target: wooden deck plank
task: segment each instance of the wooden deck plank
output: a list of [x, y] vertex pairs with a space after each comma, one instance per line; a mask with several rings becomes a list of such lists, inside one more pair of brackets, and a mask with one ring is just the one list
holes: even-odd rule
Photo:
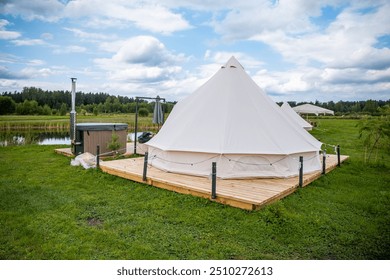
[[[143, 171], [143, 158], [134, 158], [110, 161], [101, 161], [100, 168], [105, 172], [134, 181], [180, 193], [193, 195], [209, 199], [221, 203], [248, 210], [255, 210], [283, 198], [292, 193], [298, 188], [299, 181], [298, 176], [286, 178], [261, 178], [239, 179], [223, 179], [217, 178], [217, 199], [211, 199], [211, 180], [206, 177], [202, 177], [165, 172], [154, 167], [148, 165], [146, 182], [142, 181]], [[337, 167], [337, 156], [333, 155], [327, 155], [326, 172], [329, 172]], [[321, 176], [321, 171], [304, 175], [303, 180], [303, 185], [306, 186]], [[341, 156], [341, 162], [346, 160], [349, 156]]]

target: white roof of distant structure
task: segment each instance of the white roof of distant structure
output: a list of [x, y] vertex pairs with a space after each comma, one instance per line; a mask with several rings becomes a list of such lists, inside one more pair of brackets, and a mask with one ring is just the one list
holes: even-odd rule
[[330, 115], [334, 115], [334, 111], [310, 104], [303, 104], [292, 108], [294, 111], [300, 114], [314, 114], [318, 116], [319, 115], [324, 115], [328, 114]]

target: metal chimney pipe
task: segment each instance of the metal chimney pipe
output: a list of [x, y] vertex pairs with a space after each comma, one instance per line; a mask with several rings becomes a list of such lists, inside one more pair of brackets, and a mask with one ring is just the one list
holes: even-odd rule
[[76, 82], [77, 78], [71, 78], [72, 84], [71, 99], [71, 103], [70, 122], [70, 133], [71, 145], [73, 154], [75, 154], [76, 133], [76, 112], [75, 108], [76, 92]]

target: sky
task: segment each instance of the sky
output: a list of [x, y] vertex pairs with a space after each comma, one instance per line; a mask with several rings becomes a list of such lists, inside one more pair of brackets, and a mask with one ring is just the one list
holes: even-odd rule
[[71, 77], [77, 77], [77, 91], [98, 92], [131, 97], [140, 96], [154, 97], [158, 95], [169, 101], [179, 101], [193, 92], [214, 75], [231, 56], [235, 56], [255, 82], [275, 101], [320, 102], [336, 101], [385, 100], [390, 99], [390, 0], [358, 0], [354, 1], [334, 0], [181, 0], [33, 0], [0, 0], [0, 91], [20, 91], [25, 87], [33, 86], [48, 90], [71, 90]]

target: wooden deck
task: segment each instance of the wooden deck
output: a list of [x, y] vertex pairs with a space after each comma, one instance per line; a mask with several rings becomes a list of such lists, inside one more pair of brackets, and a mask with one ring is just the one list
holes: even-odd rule
[[[189, 194], [209, 199], [221, 203], [240, 208], [250, 210], [255, 210], [280, 199], [294, 192], [299, 186], [299, 176], [288, 178], [262, 179], [217, 179], [216, 185], [217, 199], [211, 199], [211, 179], [207, 178], [166, 172], [150, 166], [147, 169], [147, 180], [143, 181], [143, 158], [138, 158], [109, 161], [104, 161], [100, 162], [100, 167], [104, 172], [138, 182], [145, 183], [149, 185], [185, 194]], [[326, 162], [326, 174], [337, 167], [337, 155], [328, 155]], [[304, 175], [303, 180], [303, 185], [306, 186], [321, 176], [321, 171]], [[349, 156], [341, 156], [341, 162], [346, 160]]]

